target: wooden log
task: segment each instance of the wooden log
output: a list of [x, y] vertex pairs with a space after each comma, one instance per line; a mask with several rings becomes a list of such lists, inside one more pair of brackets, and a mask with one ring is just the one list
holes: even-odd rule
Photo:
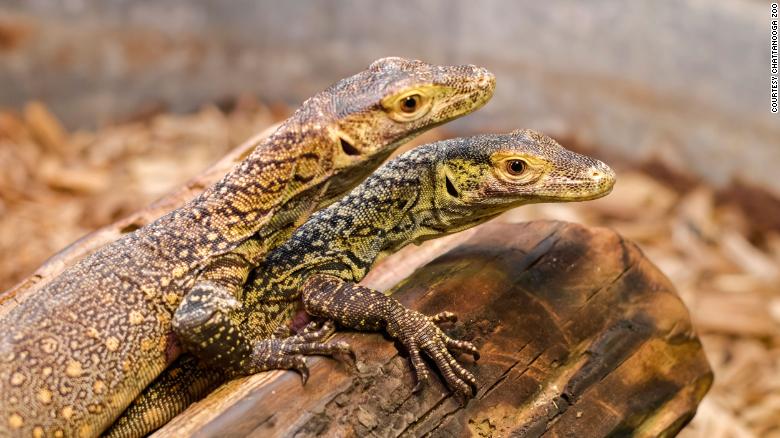
[[[161, 429], [156, 436], [246, 436], [314, 435], [321, 432], [342, 435], [455, 435], [502, 436], [513, 433], [531, 437], [545, 432], [589, 437], [631, 431], [646, 437], [678, 430], [693, 415], [697, 404], [710, 385], [712, 376], [686, 311], [666, 278], [642, 256], [639, 250], [608, 230], [549, 222], [515, 225], [493, 224], [403, 250], [376, 267], [363, 283], [383, 290], [405, 278], [412, 270], [454, 247], [403, 282], [393, 291], [405, 304], [431, 314], [445, 308], [459, 312], [462, 319], [449, 333], [478, 342], [484, 355], [477, 365], [467, 363], [481, 382], [478, 397], [461, 409], [437, 379], [421, 395], [411, 395], [409, 364], [381, 335], [350, 333], [338, 335], [353, 344], [359, 357], [357, 372], [325, 358], [310, 360], [312, 376], [305, 388], [292, 372], [269, 372], [230, 382]], [[34, 274], [0, 296], [0, 314], [7, 312], [86, 254], [180, 206], [221, 177], [271, 131], [273, 127], [247, 141], [210, 168], [153, 205], [81, 239], [46, 261]]]
[[669, 281], [635, 246], [610, 230], [550, 221], [516, 224], [491, 224], [478, 228], [467, 240], [424, 266], [391, 291], [402, 303], [430, 315], [447, 309], [456, 312], [461, 320], [447, 330], [451, 335], [477, 343], [483, 357], [475, 363], [464, 357], [465, 366], [476, 374], [479, 385], [477, 397], [461, 407], [437, 378], [418, 395], [411, 392], [413, 385], [409, 362], [383, 335], [348, 332], [336, 336], [353, 344], [358, 358], [355, 370], [329, 358], [308, 359], [312, 375], [304, 387], [295, 372], [268, 372], [229, 382], [155, 433], [155, 437], [312, 436], [576, 436], [672, 436], [692, 418], [698, 404], [712, 383], [712, 373], [685, 308]]

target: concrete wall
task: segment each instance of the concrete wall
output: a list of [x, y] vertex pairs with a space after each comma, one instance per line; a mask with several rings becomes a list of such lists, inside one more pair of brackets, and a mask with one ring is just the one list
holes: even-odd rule
[[152, 103], [163, 102], [182, 112], [209, 101], [241, 93], [254, 93], [265, 99], [296, 103], [334, 81], [367, 66], [375, 58], [390, 55], [414, 57], [433, 62], [482, 64], [498, 74], [497, 96], [484, 110], [453, 125], [458, 133], [532, 127], [636, 159], [656, 155], [722, 184], [733, 176], [769, 186], [780, 194], [780, 179], [774, 176], [780, 163], [780, 117], [769, 113], [769, 2], [752, 0], [520, 1], [431, 0], [427, 1], [336, 0], [310, 1], [236, 0], [225, 2], [201, 0], [134, 1], [106, 0], [0, 0], [0, 105], [16, 107], [33, 98], [44, 100], [71, 127], [92, 125], [126, 116]]

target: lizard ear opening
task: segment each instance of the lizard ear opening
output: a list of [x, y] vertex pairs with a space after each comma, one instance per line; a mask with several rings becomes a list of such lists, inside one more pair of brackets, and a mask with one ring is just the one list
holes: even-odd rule
[[459, 193], [457, 189], [450, 179], [448, 175], [445, 174], [445, 183], [446, 189], [448, 194], [455, 198], [459, 198]]
[[353, 145], [348, 141], [347, 140], [340, 136], [339, 138], [341, 147], [344, 153], [349, 156], [356, 156], [360, 155], [360, 151]]

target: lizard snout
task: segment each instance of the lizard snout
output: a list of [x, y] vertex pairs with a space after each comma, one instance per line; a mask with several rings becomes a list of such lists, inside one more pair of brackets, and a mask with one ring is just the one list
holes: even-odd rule
[[473, 66], [476, 72], [476, 76], [478, 77], [478, 86], [483, 89], [488, 89], [492, 90], [495, 89], [496, 80], [495, 75], [486, 69], [485, 68]]
[[616, 175], [613, 169], [608, 166], [601, 161], [597, 161], [595, 165], [589, 169], [589, 174], [591, 178], [598, 186], [603, 193], [607, 193], [612, 190], [616, 180]]

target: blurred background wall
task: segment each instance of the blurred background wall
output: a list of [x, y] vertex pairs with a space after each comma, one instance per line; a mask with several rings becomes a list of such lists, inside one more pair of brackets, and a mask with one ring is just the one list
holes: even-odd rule
[[297, 103], [338, 79], [364, 68], [374, 59], [394, 54], [439, 63], [471, 63], [484, 65], [496, 73], [499, 83], [494, 100], [483, 110], [450, 126], [457, 133], [532, 127], [573, 142], [636, 159], [657, 158], [680, 170], [689, 170], [721, 185], [734, 178], [767, 186], [780, 195], [780, 178], [774, 177], [780, 162], [780, 117], [769, 114], [769, 2], [753, 0], [615, 1], [475, 1], [461, 0], [395, 1], [332, 0], [327, 2], [252, 0], [221, 2], [202, 0], [135, 1], [105, 0], [0, 0], [0, 105], [14, 108], [34, 98], [42, 101], [71, 128], [94, 126], [125, 118], [160, 104], [174, 111], [190, 111], [205, 103], [252, 92], [264, 100]]

